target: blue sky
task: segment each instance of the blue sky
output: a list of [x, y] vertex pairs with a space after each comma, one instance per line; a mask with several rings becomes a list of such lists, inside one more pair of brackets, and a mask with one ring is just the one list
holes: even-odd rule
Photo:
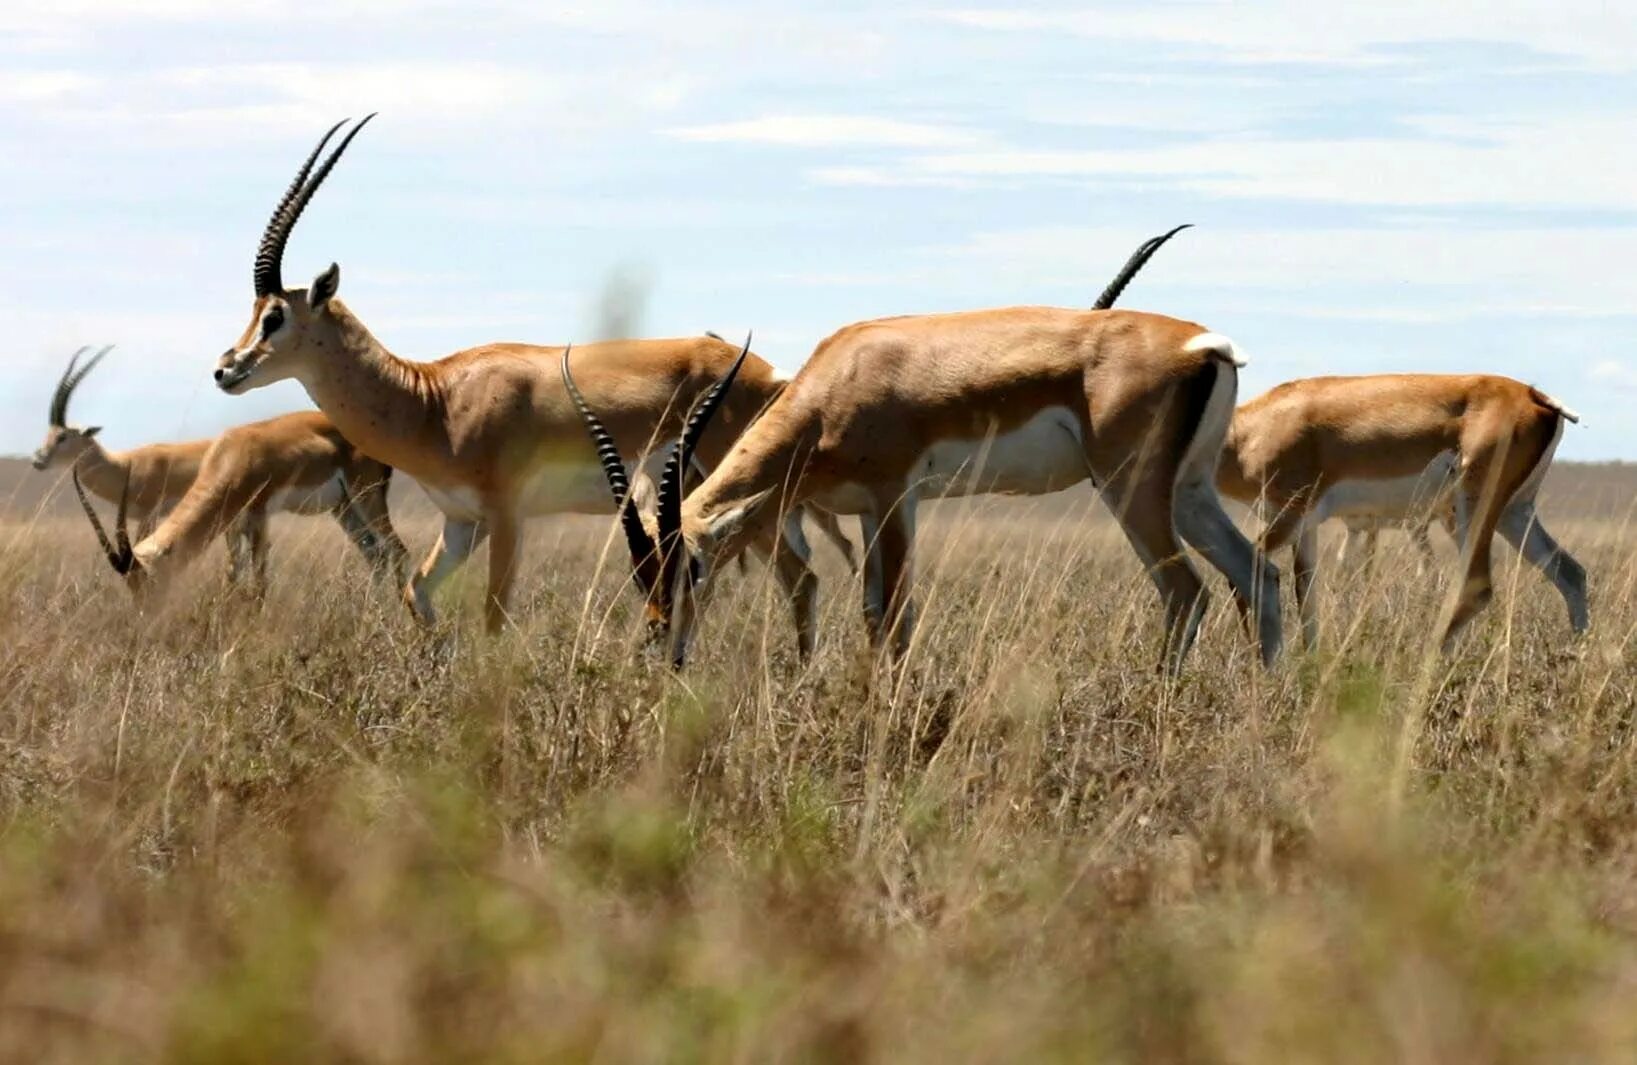
[[339, 260], [344, 298], [398, 354], [423, 359], [495, 339], [564, 343], [597, 332], [599, 298], [616, 275], [646, 293], [635, 327], [647, 336], [756, 329], [757, 351], [791, 370], [834, 327], [876, 315], [1027, 303], [1086, 305], [1139, 239], [1183, 221], [1199, 224], [1161, 253], [1121, 304], [1197, 320], [1233, 337], [1249, 357], [1241, 398], [1295, 376], [1401, 370], [1500, 372], [1537, 383], [1583, 413], [1587, 425], [1565, 434], [1561, 457], [1637, 459], [1637, 271], [1637, 5], [1608, 3], [1209, 3], [1005, 7], [814, 4], [328, 0], [314, 5], [208, 0], [24, 0], [0, 8], [0, 205], [7, 228], [0, 246], [0, 454], [32, 450], [43, 433], [48, 395], [65, 357], [81, 344], [119, 344], [74, 400], [73, 420], [101, 424], [114, 446], [195, 435], [309, 403], [293, 382], [237, 399], [216, 394], [208, 371], [248, 320], [252, 252], [269, 209], [312, 140], [338, 117], [381, 111], [308, 212], [285, 260], [292, 284]]

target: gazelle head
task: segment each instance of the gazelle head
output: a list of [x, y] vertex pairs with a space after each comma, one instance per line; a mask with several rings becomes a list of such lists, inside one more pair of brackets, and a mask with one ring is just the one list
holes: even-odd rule
[[90, 447], [101, 427], [78, 428], [67, 425], [67, 406], [74, 390], [84, 378], [110, 350], [109, 346], [101, 349], [82, 365], [78, 365], [79, 360], [90, 348], [82, 348], [74, 354], [59, 381], [51, 399], [48, 416], [48, 429], [43, 443], [32, 455], [32, 464], [36, 470], [45, 470], [56, 464], [76, 462]]
[[133, 596], [141, 597], [148, 583], [148, 572], [135, 555], [129, 538], [127, 516], [130, 484], [128, 479], [122, 490], [116, 513], [115, 541], [111, 543], [86, 494], [75, 469], [72, 474], [75, 490], [82, 508], [96, 535], [100, 546], [113, 569], [124, 578]]
[[324, 356], [334, 324], [329, 307], [339, 288], [340, 270], [335, 262], [319, 273], [307, 289], [286, 289], [282, 276], [282, 262], [287, 240], [305, 208], [357, 134], [374, 118], [373, 113], [354, 125], [314, 172], [320, 154], [346, 120], [333, 126], [310, 153], [272, 213], [254, 259], [254, 303], [250, 323], [238, 342], [220, 356], [214, 376], [221, 391], [235, 395], [301, 374], [306, 360]]
[[690, 414], [663, 467], [651, 526], [634, 506], [623, 459], [610, 433], [591, 409], [573, 381], [569, 366], [570, 347], [561, 358], [561, 373], [566, 388], [589, 433], [610, 486], [631, 556], [633, 577], [644, 596], [648, 644], [654, 648], [667, 646], [674, 669], [683, 666], [700, 602], [708, 590], [717, 554], [711, 528], [685, 528], [682, 516], [683, 472], [690, 467], [694, 450], [749, 353], [749, 336], [729, 370], [705, 392]]

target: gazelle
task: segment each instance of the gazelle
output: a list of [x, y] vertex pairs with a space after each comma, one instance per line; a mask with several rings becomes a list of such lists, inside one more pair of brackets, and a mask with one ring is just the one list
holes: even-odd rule
[[[461, 351], [435, 362], [410, 362], [391, 353], [338, 298], [340, 268], [332, 263], [305, 289], [286, 288], [280, 271], [290, 230], [368, 118], [352, 128], [315, 171], [314, 164], [341, 124], [332, 127], [304, 162], [271, 216], [257, 252], [253, 277], [255, 301], [249, 328], [220, 358], [214, 376], [222, 391], [236, 395], [293, 376], [351, 442], [416, 479], [444, 514], [443, 534], [405, 589], [405, 603], [426, 623], [434, 621], [433, 593], [485, 539], [490, 543], [485, 623], [494, 632], [504, 622], [516, 565], [521, 522], [529, 516], [568, 512], [607, 513], [614, 509], [557, 368], [564, 348], [500, 342]], [[689, 400], [711, 386], [735, 360], [735, 348], [710, 336], [684, 339], [606, 342], [578, 348], [585, 390], [616, 431], [629, 440], [666, 441], [680, 433]], [[785, 384], [766, 362], [739, 351], [744, 367], [739, 388], [724, 399], [723, 425], [697, 442], [699, 456], [709, 465], [726, 453], [729, 442]], [[806, 565], [807, 547], [798, 515], [792, 514], [773, 564], [795, 614], [801, 654], [812, 647], [814, 580]]]
[[[1263, 660], [1270, 664], [1281, 648], [1276, 569], [1259, 560], [1222, 508], [1213, 482], [1216, 460], [1232, 414], [1240, 359], [1232, 342], [1189, 322], [1138, 312], [1020, 307], [997, 310], [881, 319], [847, 326], [821, 343], [796, 377], [696, 489], [683, 500], [680, 474], [735, 373], [732, 367], [695, 410], [661, 477], [657, 545], [632, 540], [633, 562], [650, 591], [652, 615], [671, 618], [672, 663], [682, 665], [712, 573], [749, 546], [766, 550], [789, 508], [811, 502], [833, 512], [859, 514], [866, 548], [864, 611], [872, 645], [901, 657], [911, 640], [910, 574], [918, 499], [982, 493], [1041, 494], [1091, 479], [1101, 490], [1163, 597], [1167, 630], [1162, 663], [1176, 670], [1194, 638], [1205, 604], [1204, 587], [1177, 540], [1178, 532], [1228, 578], [1243, 608], [1255, 610]], [[595, 415], [586, 420], [611, 475], [620, 467], [612, 436]], [[1137, 265], [1159, 245], [1150, 241], [1132, 259]]]
[[1465, 571], [1443, 627], [1442, 646], [1447, 653], [1456, 635], [1492, 598], [1491, 541], [1497, 530], [1558, 588], [1567, 605], [1571, 627], [1579, 633], [1588, 627], [1585, 569], [1555, 542], [1540, 522], [1534, 504], [1565, 424], [1579, 417], [1544, 392], [1499, 375], [1391, 375], [1313, 378], [1286, 382], [1235, 411], [1217, 479], [1222, 493], [1272, 513], [1259, 538], [1261, 550], [1271, 553], [1294, 539], [1295, 586], [1306, 641], [1317, 639], [1316, 607], [1311, 594], [1317, 563], [1316, 520], [1330, 493], [1425, 475], [1440, 463], [1449, 463], [1458, 542], [1461, 546]]
[[34, 469], [42, 471], [68, 466], [93, 493], [112, 503], [127, 494], [126, 503], [140, 530], [148, 530], [185, 495], [195, 478], [211, 440], [153, 444], [118, 452], [108, 452], [97, 438], [101, 426], [77, 428], [67, 423], [68, 405], [76, 388], [112, 348], [104, 347], [80, 365], [79, 360], [90, 348], [82, 348], [71, 358], [54, 391], [48, 411], [48, 428], [44, 441], [31, 458]]
[[237, 579], [248, 569], [256, 590], [266, 587], [267, 521], [270, 513], [334, 514], [355, 546], [376, 569], [401, 576], [406, 553], [391, 524], [385, 497], [392, 469], [359, 453], [319, 412], [299, 412], [232, 428], [211, 442], [192, 487], [153, 532], [132, 545], [126, 525], [130, 492], [120, 491], [113, 544], [109, 540], [75, 470], [74, 481], [79, 500], [111, 565], [136, 595], [144, 593], [154, 581], [184, 566], [218, 535], [226, 535], [231, 575]]

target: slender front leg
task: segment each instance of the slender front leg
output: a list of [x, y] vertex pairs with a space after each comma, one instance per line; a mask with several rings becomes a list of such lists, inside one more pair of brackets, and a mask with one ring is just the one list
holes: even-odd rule
[[485, 628], [490, 635], [498, 634], [509, 618], [510, 594], [515, 575], [515, 566], [519, 545], [517, 524], [509, 512], [494, 511], [486, 524], [489, 530], [489, 566], [487, 596], [485, 602]]
[[259, 508], [248, 512], [243, 516], [251, 564], [252, 593], [259, 599], [265, 596], [268, 583], [268, 537], [267, 532], [268, 518], [265, 510]]
[[405, 604], [420, 621], [429, 626], [436, 622], [436, 614], [431, 599], [438, 589], [469, 557], [487, 535], [486, 527], [477, 522], [465, 521], [446, 517], [444, 528], [432, 550], [405, 588], [404, 597]]
[[874, 648], [880, 646], [885, 609], [885, 589], [880, 540], [880, 520], [873, 512], [866, 512], [859, 515], [864, 555], [862, 578], [862, 609], [870, 646]]
[[800, 661], [806, 663], [811, 657], [815, 644], [817, 579], [809, 566], [810, 548], [802, 528], [801, 512], [797, 509], [786, 516], [781, 537], [773, 549], [773, 565], [781, 586], [790, 602], [797, 634], [797, 648]]
[[912, 566], [916, 519], [917, 498], [912, 490], [894, 500], [878, 500], [877, 505], [885, 516], [880, 520], [877, 538], [881, 587], [885, 594], [885, 608], [877, 650], [887, 646], [895, 659], [901, 659], [910, 647], [915, 621], [912, 593]]
[[1318, 647], [1318, 613], [1314, 590], [1318, 552], [1318, 538], [1315, 523], [1309, 522], [1304, 524], [1296, 536], [1293, 551], [1295, 593], [1302, 627], [1304, 646], [1310, 652]]

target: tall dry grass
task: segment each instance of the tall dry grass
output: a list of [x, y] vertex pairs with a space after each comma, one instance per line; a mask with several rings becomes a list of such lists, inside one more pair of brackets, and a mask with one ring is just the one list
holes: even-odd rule
[[[325, 521], [280, 519], [269, 600], [257, 606], [225, 588], [219, 550], [182, 580], [165, 610], [139, 618], [72, 518], [22, 514], [0, 528], [0, 1056], [17, 1061], [670, 1061], [674, 1060], [1631, 1061], [1637, 1054], [1637, 663], [1637, 550], [1627, 514], [1553, 512], [1554, 529], [1593, 574], [1594, 633], [1573, 642], [1555, 592], [1506, 559], [1497, 602], [1451, 661], [1427, 656], [1446, 575], [1418, 575], [1409, 546], [1395, 540], [1375, 579], [1331, 567], [1323, 579], [1325, 647], [1262, 674], [1217, 581], [1217, 605], [1181, 680], [1157, 676], [1158, 602], [1114, 528], [1080, 507], [1004, 501], [937, 508], [923, 524], [919, 593], [923, 621], [911, 665], [895, 683], [869, 683], [855, 589], [824, 544], [815, 544], [825, 589], [819, 657], [800, 669], [785, 609], [761, 569], [727, 577], [689, 669], [679, 677], [634, 655], [637, 600], [606, 548], [607, 521], [542, 521], [530, 542], [515, 631], [493, 642], [476, 635], [476, 581], [451, 594], [445, 631], [421, 635]], [[403, 530], [414, 552], [430, 543], [432, 524], [412, 517]]]

